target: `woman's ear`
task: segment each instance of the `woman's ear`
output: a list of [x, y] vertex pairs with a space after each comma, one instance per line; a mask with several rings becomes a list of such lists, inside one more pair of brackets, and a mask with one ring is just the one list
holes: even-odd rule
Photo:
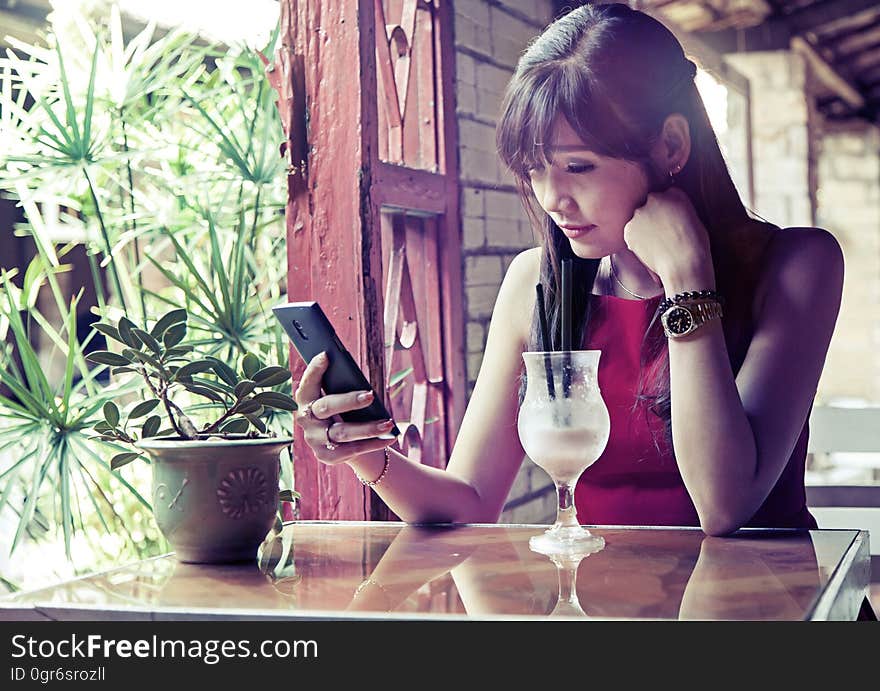
[[670, 174], [675, 175], [680, 172], [689, 159], [691, 148], [691, 141], [689, 124], [686, 118], [677, 112], [666, 117], [660, 135], [654, 144], [652, 151], [652, 158], [659, 171], [664, 177]]

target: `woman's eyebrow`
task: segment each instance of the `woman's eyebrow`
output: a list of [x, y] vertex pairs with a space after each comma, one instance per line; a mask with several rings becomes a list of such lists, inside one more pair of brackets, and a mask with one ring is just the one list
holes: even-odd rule
[[590, 153], [592, 151], [584, 145], [564, 145], [558, 146], [550, 147], [550, 151], [573, 152], [577, 151], [580, 152], [586, 152]]

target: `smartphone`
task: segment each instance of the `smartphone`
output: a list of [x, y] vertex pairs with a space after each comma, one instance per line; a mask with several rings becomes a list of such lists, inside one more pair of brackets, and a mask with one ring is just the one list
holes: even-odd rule
[[[353, 391], [372, 390], [374, 395], [371, 405], [362, 409], [345, 412], [340, 415], [343, 420], [351, 422], [364, 422], [388, 420], [391, 416], [350, 353], [341, 342], [329, 320], [317, 302], [284, 303], [271, 309], [289, 336], [300, 355], [306, 363], [321, 352], [327, 352], [329, 363], [321, 382], [324, 392], [328, 394], [348, 393]], [[384, 439], [395, 438], [401, 434], [396, 424], [389, 433], [377, 436]]]

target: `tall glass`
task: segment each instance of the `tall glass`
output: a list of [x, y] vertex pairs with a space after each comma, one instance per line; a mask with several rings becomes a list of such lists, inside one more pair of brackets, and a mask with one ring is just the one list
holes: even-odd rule
[[609, 414], [598, 385], [598, 367], [601, 350], [582, 351], [523, 352], [526, 371], [526, 393], [518, 416], [518, 432], [524, 450], [533, 461], [547, 472], [555, 484], [558, 497], [557, 521], [547, 532], [530, 538], [530, 549], [543, 554], [590, 553], [604, 548], [604, 539], [593, 535], [578, 524], [574, 502], [574, 488], [580, 476], [603, 452], [608, 440], [610, 429]]

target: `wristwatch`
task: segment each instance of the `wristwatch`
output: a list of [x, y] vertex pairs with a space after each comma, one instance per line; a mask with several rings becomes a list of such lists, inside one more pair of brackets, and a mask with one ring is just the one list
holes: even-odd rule
[[691, 301], [673, 304], [663, 311], [661, 315], [661, 322], [665, 333], [668, 338], [680, 338], [692, 333], [705, 323], [722, 316], [722, 308], [719, 301], [711, 300]]

